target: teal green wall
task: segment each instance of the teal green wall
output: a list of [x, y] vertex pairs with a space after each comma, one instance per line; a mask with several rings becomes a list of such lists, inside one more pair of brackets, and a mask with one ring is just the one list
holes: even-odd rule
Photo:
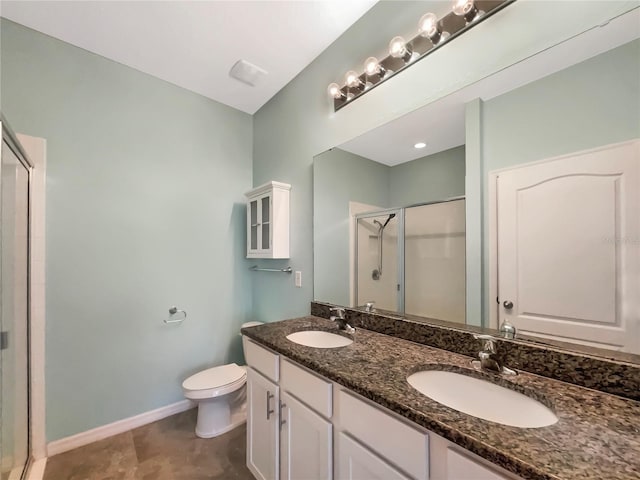
[[349, 202], [353, 201], [385, 208], [389, 206], [389, 180], [391, 168], [363, 157], [335, 148], [316, 156], [313, 165], [313, 186], [314, 278], [314, 298], [342, 305], [349, 305], [350, 280], [349, 275], [350, 258], [349, 251]]
[[413, 204], [431, 202], [464, 195], [465, 191], [465, 146], [460, 146], [395, 166], [390, 169], [390, 206], [405, 206]]
[[[51, 441], [182, 400], [181, 381], [201, 368], [242, 359], [238, 332], [241, 323], [251, 317], [250, 279], [245, 259], [244, 192], [251, 188], [252, 120], [250, 116], [124, 66], [4, 20], [1, 25], [2, 109], [15, 131], [47, 139], [46, 244], [46, 401], [47, 439]], [[185, 309], [189, 316], [180, 327], [163, 324], [171, 305]]]
[[[429, 6], [427, 2], [379, 2], [254, 115], [253, 185], [257, 185], [272, 179], [291, 183], [291, 257], [290, 261], [270, 262], [270, 265], [289, 265], [303, 272], [303, 288], [295, 288], [292, 277], [254, 276], [252, 287], [255, 319], [270, 321], [307, 314], [312, 297], [313, 240], [312, 163], [315, 155], [429, 103], [588, 29], [637, 6], [637, 1], [624, 1], [536, 2], [515, 2], [488, 20], [339, 111], [334, 113], [326, 92], [327, 85], [342, 78], [348, 69], [361, 69], [361, 62], [370, 55], [384, 55], [388, 40], [399, 33], [411, 33], [412, 27]], [[480, 263], [482, 255], [480, 244], [466, 252], [472, 263]]]
[[[477, 112], [481, 126], [480, 141], [481, 169], [472, 181], [482, 188], [482, 202], [485, 227], [483, 234], [483, 298], [488, 297], [489, 233], [487, 228], [488, 202], [487, 180], [490, 171], [640, 137], [640, 40], [636, 40], [483, 103]], [[488, 304], [484, 304], [484, 317], [488, 318]]]

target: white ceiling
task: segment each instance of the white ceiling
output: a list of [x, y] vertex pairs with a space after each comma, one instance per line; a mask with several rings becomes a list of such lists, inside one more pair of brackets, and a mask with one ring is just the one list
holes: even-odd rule
[[[338, 148], [390, 166], [396, 165], [465, 144], [465, 104], [476, 98], [487, 100], [580, 62], [640, 37], [640, 7], [611, 21], [605, 25], [597, 26], [567, 41], [540, 53], [428, 105], [342, 144]], [[428, 145], [422, 149], [413, 148], [416, 142], [424, 142]]]
[[[248, 113], [253, 114], [291, 80], [370, 8], [378, 0], [250, 1], [1, 1], [1, 15], [13, 21]], [[244, 59], [266, 70], [268, 74], [259, 85], [252, 87], [229, 77], [229, 70], [240, 59]]]

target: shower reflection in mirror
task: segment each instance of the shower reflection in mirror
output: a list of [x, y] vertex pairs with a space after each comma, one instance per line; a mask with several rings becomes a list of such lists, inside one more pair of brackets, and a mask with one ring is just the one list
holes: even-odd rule
[[362, 305], [373, 301], [378, 309], [456, 322], [465, 323], [465, 199], [458, 197], [453, 199], [395, 209], [379, 209], [355, 215], [355, 238], [352, 256], [355, 272], [353, 285], [355, 305]]

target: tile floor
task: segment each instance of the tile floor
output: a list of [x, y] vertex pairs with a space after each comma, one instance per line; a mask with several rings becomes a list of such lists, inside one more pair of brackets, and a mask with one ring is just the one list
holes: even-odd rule
[[43, 480], [203, 480], [207, 479], [232, 480], [254, 480], [246, 465], [246, 426], [239, 427], [228, 433], [212, 439], [201, 439], [195, 436], [196, 408], [150, 424], [65, 453], [54, 456], [48, 459]]

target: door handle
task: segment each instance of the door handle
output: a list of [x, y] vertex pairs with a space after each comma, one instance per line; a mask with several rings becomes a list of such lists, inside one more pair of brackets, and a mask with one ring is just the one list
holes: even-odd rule
[[503, 305], [505, 309], [510, 310], [513, 308], [513, 303], [511, 301], [507, 300], [503, 302]]
[[266, 391], [266, 419], [268, 420], [270, 419], [270, 415], [274, 413], [274, 410], [270, 409], [270, 401], [274, 396], [270, 391]]

